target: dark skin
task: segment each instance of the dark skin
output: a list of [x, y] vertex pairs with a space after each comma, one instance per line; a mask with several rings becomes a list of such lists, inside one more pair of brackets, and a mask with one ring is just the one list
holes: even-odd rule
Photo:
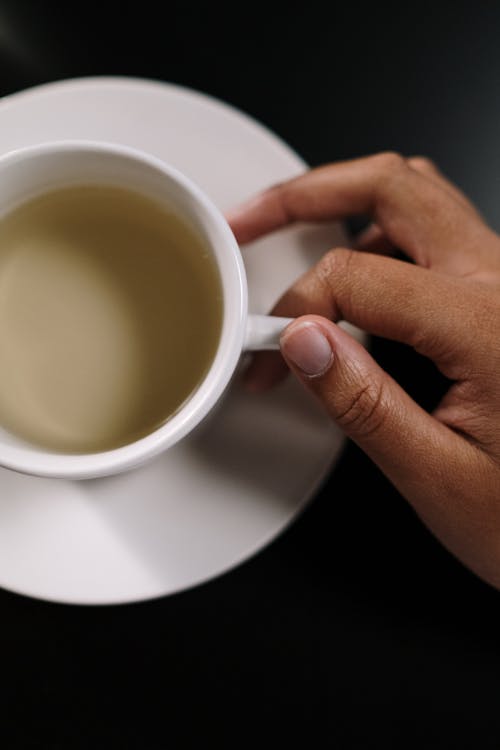
[[[228, 218], [238, 241], [243, 244], [297, 221], [339, 220], [350, 215], [368, 214], [373, 222], [358, 240], [356, 249], [333, 248], [285, 293], [272, 312], [276, 315], [297, 318], [281, 336], [281, 357], [266, 352], [256, 356], [247, 375], [248, 388], [257, 391], [268, 389], [291, 370], [304, 386], [318, 397], [337, 424], [370, 456], [444, 545], [477, 575], [500, 588], [500, 237], [487, 226], [469, 200], [425, 158], [406, 159], [392, 152], [322, 167], [268, 190], [232, 212]], [[375, 362], [365, 349], [336, 323], [343, 319], [373, 334], [405, 343], [431, 359], [452, 384], [433, 414], [428, 414]], [[414, 263], [394, 259], [394, 248], [400, 248]]]

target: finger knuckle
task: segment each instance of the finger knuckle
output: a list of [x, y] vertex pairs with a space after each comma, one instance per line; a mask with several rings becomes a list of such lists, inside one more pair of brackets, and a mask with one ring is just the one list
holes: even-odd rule
[[378, 172], [385, 175], [391, 175], [399, 172], [406, 167], [406, 161], [402, 155], [397, 152], [391, 151], [386, 151], [378, 154], [373, 157]]
[[379, 432], [384, 423], [387, 414], [385, 390], [382, 383], [366, 381], [358, 387], [348, 400], [347, 406], [336, 416], [336, 420], [340, 427], [353, 436], [365, 438], [373, 435]]
[[276, 212], [279, 223], [286, 224], [294, 221], [294, 209], [292, 201], [293, 197], [293, 189], [291, 189], [291, 181], [287, 182], [280, 182], [273, 185], [266, 190], [264, 194], [268, 200], [272, 203]]
[[421, 155], [411, 157], [408, 161], [409, 165], [413, 168], [423, 172], [430, 172], [435, 173], [438, 171], [436, 166], [434, 162], [428, 157]]
[[332, 307], [332, 314], [336, 318], [348, 315], [351, 304], [353, 278], [355, 273], [355, 267], [359, 262], [360, 254], [346, 248], [336, 248], [329, 251], [320, 261], [316, 267], [314, 274], [316, 283], [322, 291], [325, 298], [330, 300]]
[[341, 277], [345, 276], [353, 260], [354, 251], [345, 248], [338, 247], [330, 250], [325, 254], [319, 262], [317, 268], [317, 272], [322, 279], [330, 281], [334, 277], [340, 276]]

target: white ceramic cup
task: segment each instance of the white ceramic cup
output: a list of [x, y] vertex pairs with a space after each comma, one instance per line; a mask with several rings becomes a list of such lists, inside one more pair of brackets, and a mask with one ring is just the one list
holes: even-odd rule
[[246, 275], [239, 247], [223, 215], [195, 184], [177, 170], [153, 157], [128, 147], [103, 143], [70, 141], [44, 144], [14, 151], [0, 158], [0, 219], [23, 202], [53, 189], [81, 184], [107, 184], [132, 189], [173, 209], [205, 238], [219, 269], [223, 292], [223, 320], [218, 348], [206, 377], [181, 409], [158, 429], [139, 440], [114, 450], [89, 454], [66, 454], [50, 452], [21, 440], [0, 426], [0, 466], [25, 473], [48, 477], [72, 479], [87, 479], [121, 472], [136, 467], [172, 446], [187, 435], [204, 419], [221, 397], [232, 377], [242, 352], [248, 350], [277, 348], [279, 334], [288, 323], [288, 319], [248, 314]]

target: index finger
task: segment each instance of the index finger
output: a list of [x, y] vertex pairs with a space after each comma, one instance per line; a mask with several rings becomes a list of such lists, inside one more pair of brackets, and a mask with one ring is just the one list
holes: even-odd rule
[[267, 190], [227, 216], [238, 242], [246, 243], [294, 222], [340, 219], [357, 214], [369, 214], [392, 243], [405, 251], [417, 264], [459, 274], [466, 273], [476, 269], [484, 252], [486, 235], [492, 233], [476, 214], [436, 181], [411, 167], [403, 157], [393, 153], [385, 153], [314, 169], [296, 178]]
[[[460, 380], [480, 355], [483, 344], [478, 335], [472, 338], [464, 334], [470, 327], [471, 306], [468, 300], [466, 281], [394, 259], [341, 248], [331, 251], [292, 285], [279, 300], [272, 313], [280, 317], [296, 318], [309, 314], [319, 315], [335, 322], [343, 320], [356, 326], [371, 334], [405, 343], [433, 361], [444, 375], [452, 380]], [[263, 390], [279, 381], [288, 369], [273, 352], [260, 352], [254, 357], [246, 376], [247, 383], [252, 390]]]

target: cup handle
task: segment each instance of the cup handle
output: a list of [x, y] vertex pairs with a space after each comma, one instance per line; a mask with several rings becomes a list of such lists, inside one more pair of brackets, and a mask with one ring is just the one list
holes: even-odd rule
[[244, 351], [271, 350], [278, 350], [280, 334], [288, 324], [292, 322], [293, 318], [288, 318], [271, 316], [250, 314], [247, 320], [247, 324], [246, 335], [244, 345]]

